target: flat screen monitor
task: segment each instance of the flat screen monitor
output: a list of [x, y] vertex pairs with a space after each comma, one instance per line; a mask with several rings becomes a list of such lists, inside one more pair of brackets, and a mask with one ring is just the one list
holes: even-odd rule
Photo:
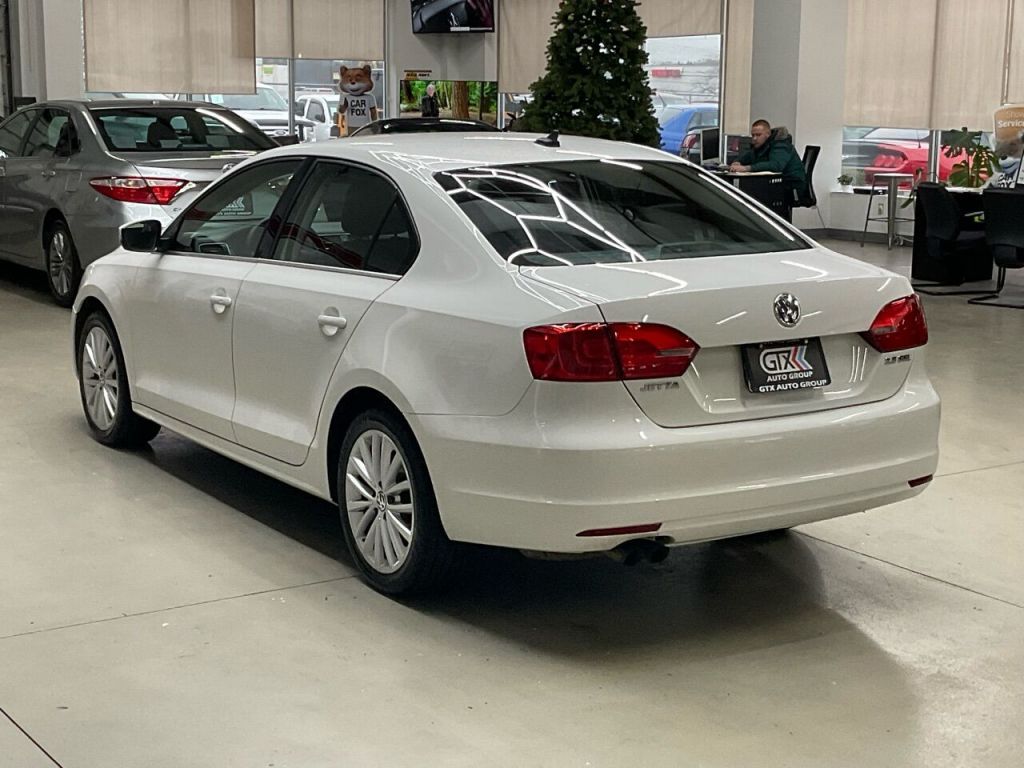
[[494, 0], [411, 0], [412, 20], [413, 32], [417, 34], [490, 32], [494, 32]]
[[719, 150], [720, 132], [718, 128], [705, 128], [700, 130], [701, 164], [708, 163], [719, 159]]

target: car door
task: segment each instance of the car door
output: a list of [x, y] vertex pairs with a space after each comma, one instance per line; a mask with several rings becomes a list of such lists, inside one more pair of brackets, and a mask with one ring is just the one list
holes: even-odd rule
[[25, 138], [37, 115], [38, 110], [21, 110], [0, 124], [0, 252], [6, 258], [19, 258], [12, 246], [13, 221], [7, 207], [8, 167], [10, 163], [14, 169], [22, 151]]
[[8, 248], [23, 260], [35, 266], [43, 267], [42, 227], [47, 212], [53, 209], [61, 210], [67, 178], [65, 172], [70, 160], [66, 152], [60, 157], [57, 151], [63, 129], [70, 124], [70, 115], [67, 110], [51, 107], [35, 109], [35, 117], [27, 133], [20, 155], [8, 159], [5, 165], [5, 184], [6, 188], [5, 211], [6, 222], [4, 235]]
[[246, 276], [239, 297], [235, 318], [234, 347], [236, 399], [233, 422], [240, 444], [291, 465], [302, 465], [311, 446], [328, 384], [345, 348], [371, 303], [394, 283], [414, 259], [418, 245], [407, 210], [394, 184], [387, 177], [362, 167], [327, 161], [318, 163], [308, 177], [276, 239], [270, 260], [263, 260]]
[[163, 251], [151, 254], [138, 254], [139, 266], [131, 289], [126, 294], [131, 350], [130, 366], [134, 401], [223, 439], [234, 440], [231, 419], [235, 396], [232, 357], [232, 330], [241, 281], [256, 265], [255, 257], [267, 224], [303, 162], [300, 157], [250, 165], [214, 186], [187, 209], [169, 231]]

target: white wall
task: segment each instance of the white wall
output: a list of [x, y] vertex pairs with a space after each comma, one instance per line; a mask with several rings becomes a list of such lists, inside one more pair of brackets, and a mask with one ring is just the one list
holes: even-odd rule
[[389, 115], [397, 115], [399, 108], [399, 83], [405, 70], [430, 70], [432, 80], [497, 81], [497, 33], [485, 33], [415, 35], [412, 31], [410, 0], [387, 0], [386, 13], [386, 51], [388, 71], [387, 95]]
[[84, 46], [82, 26], [82, 5], [80, 0], [18, 0], [14, 7], [12, 26], [16, 30], [15, 73], [15, 90], [18, 95], [33, 96], [38, 100], [67, 98], [78, 99], [84, 95]]
[[798, 208], [794, 213], [794, 223], [798, 226], [811, 229], [821, 228], [822, 219], [831, 227], [842, 228], [831, 222], [831, 207], [833, 199], [829, 192], [838, 186], [836, 179], [841, 171], [843, 113], [844, 106], [845, 59], [848, 0], [803, 0], [801, 11], [795, 132], [800, 149], [807, 145], [819, 145], [821, 150], [813, 178], [821, 218], [812, 210]]
[[45, 47], [46, 99], [81, 99], [85, 91], [84, 68], [84, 44], [81, 0], [41, 0], [43, 8], [43, 20]]
[[755, 0], [751, 87], [751, 120], [766, 119], [774, 126], [785, 126], [794, 131], [797, 113], [797, 85], [799, 73], [799, 51], [801, 39], [801, 6], [809, 4], [800, 0]]

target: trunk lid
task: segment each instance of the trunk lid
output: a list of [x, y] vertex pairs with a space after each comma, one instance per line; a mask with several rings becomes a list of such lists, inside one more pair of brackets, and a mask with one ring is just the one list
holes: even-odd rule
[[[682, 378], [627, 381], [625, 386], [650, 419], [664, 427], [696, 426], [804, 413], [879, 401], [895, 395], [905, 382], [914, 352], [882, 355], [866, 343], [860, 333], [868, 330], [881, 307], [912, 292], [905, 278], [824, 249], [778, 253], [563, 267], [523, 268], [522, 273], [529, 279], [567, 290], [598, 305], [607, 322], [641, 322], [665, 324], [684, 332], [702, 348]], [[820, 388], [758, 393], [749, 391], [743, 365], [742, 346], [776, 342], [795, 342], [805, 339], [819, 339], [832, 383]], [[785, 328], [774, 315], [775, 298], [787, 292], [800, 301], [801, 319], [795, 327]]]

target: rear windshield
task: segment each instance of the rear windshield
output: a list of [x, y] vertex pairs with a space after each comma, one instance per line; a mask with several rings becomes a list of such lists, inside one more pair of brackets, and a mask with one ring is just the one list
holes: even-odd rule
[[107, 149], [118, 151], [145, 152], [203, 152], [233, 150], [258, 151], [277, 146], [244, 120], [230, 113], [191, 107], [122, 107], [91, 110]]
[[511, 263], [527, 266], [559, 266], [691, 258], [804, 249], [810, 246], [805, 240], [767, 218], [702, 172], [680, 162], [585, 160], [475, 168], [437, 173], [435, 178], [500, 254]]

